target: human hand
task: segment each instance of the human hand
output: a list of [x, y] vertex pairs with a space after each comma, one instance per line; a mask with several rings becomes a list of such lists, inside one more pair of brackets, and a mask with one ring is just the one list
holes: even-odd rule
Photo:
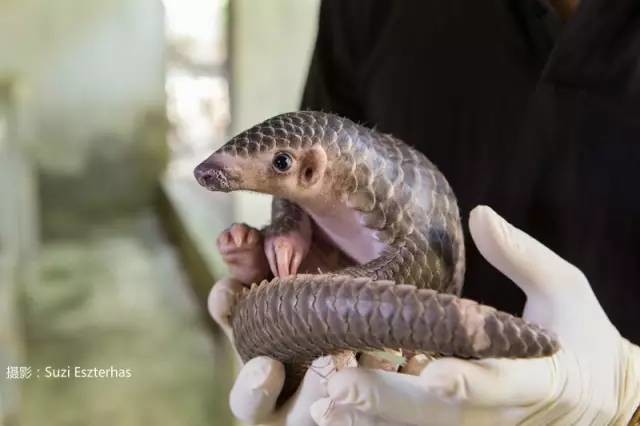
[[479, 206], [470, 213], [470, 230], [476, 246], [488, 261], [517, 284], [528, 295], [523, 317], [556, 333], [561, 344], [561, 350], [551, 357], [532, 359], [491, 359], [472, 361], [450, 358], [443, 358], [430, 362], [419, 375], [400, 374], [374, 370], [351, 368], [334, 373], [327, 382], [328, 396], [319, 400], [311, 406], [312, 416], [319, 425], [395, 425], [399, 424], [422, 425], [471, 424], [475, 425], [550, 424], [627, 424], [640, 401], [640, 349], [620, 336], [605, 314], [581, 271], [561, 258], [530, 236], [510, 225], [487, 206]]
[[[247, 362], [240, 370], [230, 394], [230, 406], [234, 415], [243, 422], [250, 424], [289, 425], [315, 425], [310, 415], [310, 407], [313, 402], [327, 396], [325, 378], [336, 369], [331, 357], [323, 357], [316, 360], [306, 374], [297, 392], [276, 410], [276, 402], [284, 383], [285, 375], [283, 364], [267, 357], [257, 357]], [[214, 286], [209, 296], [208, 305], [210, 314], [223, 330], [232, 343], [231, 312], [237, 296], [244, 286], [239, 280], [228, 278], [220, 281]]]

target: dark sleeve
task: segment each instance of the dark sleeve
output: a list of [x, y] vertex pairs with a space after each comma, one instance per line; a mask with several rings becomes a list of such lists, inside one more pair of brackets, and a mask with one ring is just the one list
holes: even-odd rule
[[540, 161], [544, 169], [537, 186], [530, 225], [538, 238], [584, 272], [588, 278], [601, 304], [621, 334], [636, 343], [640, 343], [640, 330], [637, 326], [637, 302], [640, 298], [640, 196], [636, 186], [640, 180], [640, 2], [636, 0], [582, 0], [573, 18], [567, 23], [552, 52], [536, 91], [536, 108], [531, 110], [532, 121], [538, 128], [524, 128], [526, 135], [545, 135], [529, 144], [544, 145], [545, 156]]
[[374, 48], [380, 32], [389, 16], [390, 4], [387, 0], [322, 0], [320, 10], [317, 38], [310, 66], [301, 104], [302, 109], [318, 110], [336, 113], [360, 122], [365, 119], [362, 103], [365, 98], [362, 94], [361, 70], [367, 57]]
[[567, 24], [549, 58], [542, 80], [547, 83], [584, 90], [593, 95], [599, 95], [624, 101], [633, 99], [637, 100], [640, 93], [640, 3], [636, 0], [618, 0], [614, 2], [603, 0], [582, 0], [574, 16]]

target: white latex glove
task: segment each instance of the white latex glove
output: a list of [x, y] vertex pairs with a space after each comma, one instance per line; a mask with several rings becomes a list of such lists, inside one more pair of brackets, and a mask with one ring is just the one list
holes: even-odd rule
[[[315, 424], [310, 415], [310, 407], [313, 402], [327, 396], [325, 378], [336, 370], [331, 357], [318, 358], [307, 372], [298, 390], [283, 406], [276, 410], [275, 405], [283, 385], [285, 376], [283, 364], [267, 357], [257, 357], [246, 363], [240, 370], [230, 394], [230, 407], [234, 415], [240, 420], [248, 424], [257, 424], [302, 426]], [[239, 281], [229, 278], [220, 281], [213, 287], [208, 300], [208, 307], [211, 315], [224, 331], [233, 344], [232, 330], [230, 323], [230, 312], [235, 300], [235, 295], [244, 287]]]
[[319, 425], [380, 424], [442, 425], [545, 425], [550, 424], [573, 425], [626, 425], [640, 401], [640, 349], [622, 338], [610, 322], [595, 297], [585, 276], [576, 268], [531, 237], [510, 225], [488, 207], [480, 206], [473, 210], [470, 217], [471, 234], [479, 250], [488, 261], [517, 284], [528, 295], [524, 318], [557, 333], [562, 349], [552, 357], [520, 360], [492, 359], [477, 361], [443, 358], [429, 363], [418, 376], [357, 368], [342, 370], [331, 376], [327, 383], [329, 397], [321, 399], [312, 406], [312, 415]]

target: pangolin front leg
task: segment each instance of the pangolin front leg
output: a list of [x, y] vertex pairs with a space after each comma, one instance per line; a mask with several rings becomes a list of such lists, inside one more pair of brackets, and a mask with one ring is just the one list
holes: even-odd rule
[[266, 279], [271, 277], [268, 263], [263, 249], [264, 239], [262, 233], [258, 230], [247, 225], [236, 223], [221, 233], [217, 240], [217, 245], [223, 260], [228, 267], [231, 277], [247, 285]]
[[310, 218], [300, 207], [289, 201], [274, 197], [272, 204], [272, 223], [264, 229], [264, 251], [271, 270], [274, 276], [284, 277], [296, 274], [309, 251], [312, 239], [312, 230]]

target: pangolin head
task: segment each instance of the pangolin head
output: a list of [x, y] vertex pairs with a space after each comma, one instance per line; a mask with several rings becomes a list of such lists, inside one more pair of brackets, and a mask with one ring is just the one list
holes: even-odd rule
[[337, 146], [341, 128], [345, 120], [335, 115], [318, 112], [294, 112], [280, 115], [267, 120], [235, 136], [194, 169], [194, 175], [200, 184], [210, 190], [227, 192], [239, 190], [247, 190], [269, 194], [301, 203], [312, 198], [321, 200], [331, 196], [332, 182], [338, 176], [334, 163], [340, 150]]

